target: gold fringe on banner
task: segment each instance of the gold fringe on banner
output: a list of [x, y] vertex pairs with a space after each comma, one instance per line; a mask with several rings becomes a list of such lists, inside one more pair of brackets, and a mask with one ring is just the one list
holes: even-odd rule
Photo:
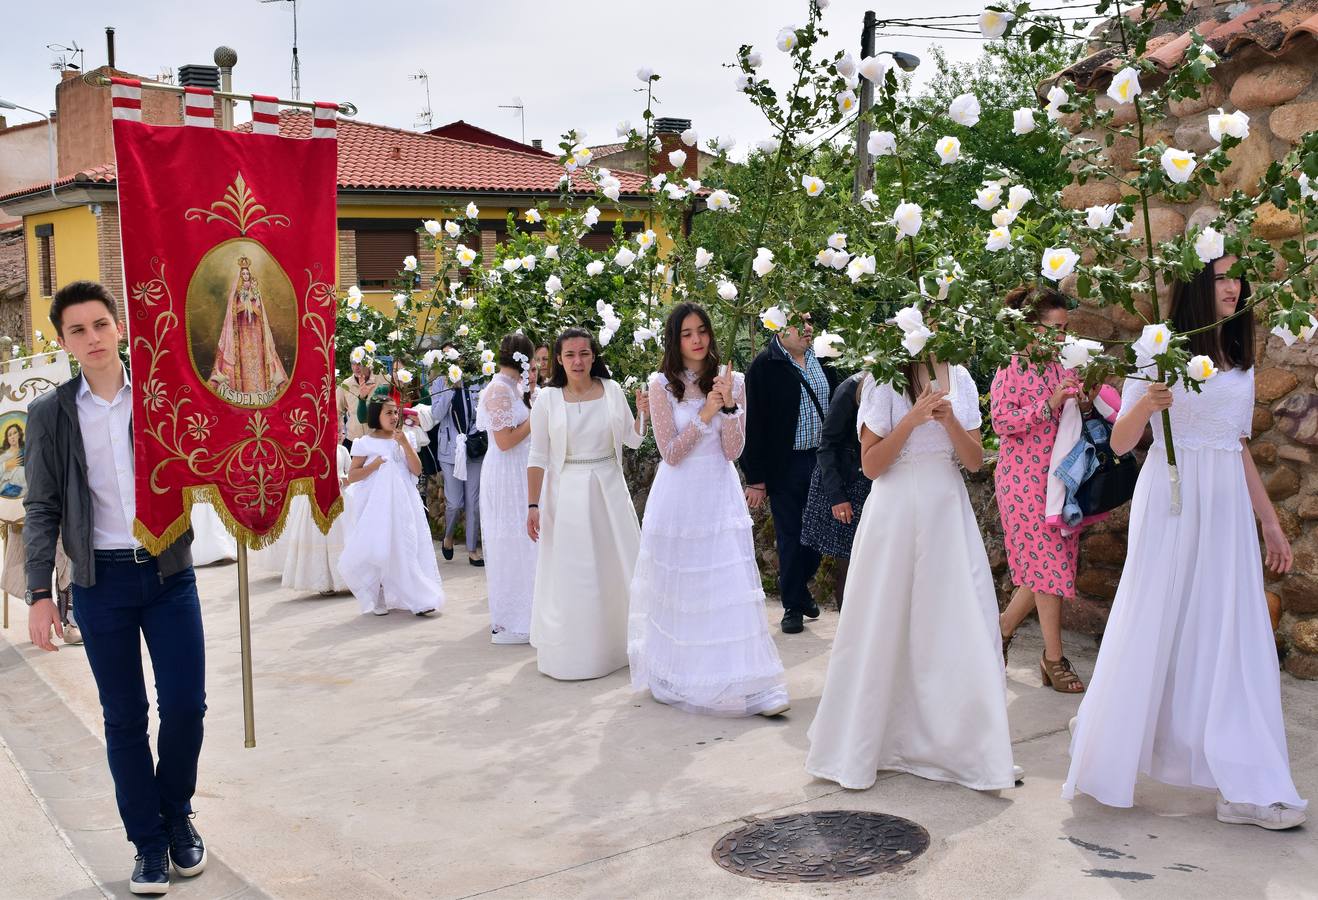
[[208, 502], [215, 510], [227, 529], [237, 540], [253, 550], [259, 550], [272, 544], [282, 535], [293, 498], [299, 495], [307, 496], [314, 521], [323, 534], [328, 534], [333, 522], [343, 511], [343, 499], [341, 495], [334, 500], [327, 514], [322, 514], [315, 500], [315, 480], [308, 476], [290, 481], [284, 504], [275, 523], [267, 533], [259, 535], [237, 521], [223, 502], [217, 488], [211, 484], [183, 488], [183, 513], [158, 536], [153, 534], [136, 518], [133, 524], [133, 534], [150, 555], [158, 555], [181, 537], [191, 526], [191, 508], [197, 502]]

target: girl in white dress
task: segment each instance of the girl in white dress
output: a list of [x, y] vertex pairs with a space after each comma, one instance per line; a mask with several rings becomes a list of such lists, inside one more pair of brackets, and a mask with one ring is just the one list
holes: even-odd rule
[[1008, 789], [1023, 775], [1012, 759], [995, 589], [984, 545], [957, 462], [974, 472], [983, 462], [977, 387], [964, 367], [937, 363], [938, 384], [950, 386], [949, 393], [931, 388], [922, 365], [907, 366], [908, 393], [866, 378], [858, 420], [864, 473], [875, 481], [858, 526], [840, 619], [818, 712], [809, 730], [808, 772], [854, 790], [871, 787], [879, 770], [899, 771], [980, 790]]
[[562, 681], [603, 677], [627, 665], [628, 596], [639, 544], [639, 525], [621, 466], [623, 447], [638, 448], [643, 440], [648, 399], [642, 390], [636, 396], [641, 418], [636, 420], [620, 386], [610, 378], [593, 336], [581, 328], [568, 328], [555, 340], [551, 385], [542, 389], [531, 413], [531, 445], [527, 471], [528, 493], [527, 534], [540, 543], [532, 611], [531, 644], [536, 648], [539, 672]]
[[204, 566], [224, 560], [234, 560], [238, 557], [236, 540], [226, 527], [210, 502], [193, 502], [190, 518], [193, 533], [193, 540], [191, 548], [194, 566]]
[[390, 609], [406, 609], [421, 617], [440, 610], [445, 600], [428, 520], [415, 484], [422, 465], [410, 438], [401, 427], [401, 410], [386, 384], [374, 390], [367, 408], [368, 433], [353, 442], [345, 503], [347, 523], [344, 548], [338, 565], [344, 581], [358, 600], [363, 613], [386, 615]]
[[491, 642], [497, 644], [526, 644], [529, 640], [538, 546], [529, 538], [525, 525], [527, 505], [527, 465], [530, 449], [530, 409], [534, 391], [530, 378], [534, 346], [527, 336], [516, 332], [503, 338], [497, 355], [499, 369], [481, 393], [476, 413], [476, 425], [490, 436], [481, 471], [480, 516], [491, 624]]
[[1174, 286], [1172, 331], [1182, 333], [1220, 323], [1189, 338], [1191, 354], [1211, 356], [1218, 371], [1196, 392], [1156, 382], [1156, 369], [1126, 380], [1120, 417], [1110, 439], [1114, 453], [1133, 449], [1151, 418], [1169, 407], [1182, 490], [1182, 510], [1173, 515], [1162, 427], [1153, 427], [1153, 443], [1140, 473], [1131, 509], [1127, 557], [1089, 690], [1072, 724], [1071, 765], [1062, 796], [1071, 800], [1078, 790], [1109, 806], [1130, 807], [1139, 773], [1172, 785], [1218, 790], [1217, 815], [1222, 822], [1285, 829], [1304, 822], [1306, 802], [1299, 797], [1290, 773], [1280, 697], [1280, 676], [1264, 587], [1255, 515], [1262, 526], [1268, 566], [1280, 574], [1291, 567], [1291, 550], [1247, 447], [1254, 405], [1254, 320], [1251, 312], [1221, 323], [1248, 302], [1249, 284], [1226, 274], [1237, 258], [1228, 255], [1205, 267], [1191, 282]]
[[639, 555], [631, 588], [628, 652], [633, 690], [649, 690], [656, 700], [691, 712], [725, 716], [778, 715], [789, 709], [783, 667], [766, 623], [764, 594], [754, 552], [752, 526], [739, 477], [733, 465], [745, 445], [745, 379], [738, 373], [721, 373], [713, 329], [706, 311], [694, 303], [681, 303], [670, 313], [665, 328], [663, 371], [651, 375], [648, 399], [662, 460], [647, 498]]
[[[305, 593], [314, 592], [326, 595], [346, 590], [347, 586], [339, 572], [339, 558], [345, 546], [344, 536], [347, 513], [345, 499], [345, 509], [333, 522], [328, 534], [321, 532], [313, 517], [310, 497], [299, 494], [291, 502], [284, 533], [278, 543], [282, 544], [282, 587]], [[341, 491], [346, 488], [351, 464], [351, 454], [341, 443], [337, 448], [338, 471]]]

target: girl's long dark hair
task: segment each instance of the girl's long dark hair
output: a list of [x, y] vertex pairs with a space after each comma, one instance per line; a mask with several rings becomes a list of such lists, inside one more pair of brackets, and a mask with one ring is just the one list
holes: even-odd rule
[[683, 302], [674, 307], [666, 319], [664, 330], [664, 349], [660, 371], [667, 379], [667, 388], [678, 402], [683, 400], [686, 385], [685, 378], [686, 367], [681, 350], [681, 334], [685, 319], [692, 314], [697, 316], [708, 332], [708, 350], [702, 369], [697, 375], [697, 384], [703, 393], [708, 395], [712, 389], [714, 380], [719, 371], [720, 359], [713, 326], [707, 311], [700, 305], [690, 302]]
[[[1255, 323], [1252, 311], [1236, 317], [1214, 328], [1220, 319], [1217, 308], [1215, 284], [1216, 280], [1215, 263], [1209, 263], [1189, 282], [1174, 282], [1172, 292], [1172, 314], [1171, 329], [1179, 335], [1201, 328], [1208, 329], [1188, 337], [1190, 354], [1209, 356], [1218, 367], [1244, 370], [1253, 367], [1255, 360]], [[1252, 293], [1249, 282], [1242, 277], [1240, 294], [1236, 306], [1237, 311], [1246, 306]]]
[[578, 327], [569, 327], [559, 334], [555, 340], [551, 352], [552, 375], [549, 383], [551, 387], [560, 388], [566, 387], [567, 375], [559, 361], [563, 345], [569, 339], [580, 338], [588, 340], [593, 357], [590, 373], [591, 378], [610, 379], [611, 375], [602, 357], [602, 349], [593, 335], [585, 329]]
[[[532, 361], [536, 349], [532, 341], [525, 335], [519, 332], [515, 332], [507, 335], [502, 339], [497, 356], [498, 365], [521, 370], [523, 363], [514, 358], [514, 354], [519, 353], [525, 357], [528, 364]], [[531, 397], [529, 389], [523, 392], [522, 399], [528, 409], [531, 405]]]

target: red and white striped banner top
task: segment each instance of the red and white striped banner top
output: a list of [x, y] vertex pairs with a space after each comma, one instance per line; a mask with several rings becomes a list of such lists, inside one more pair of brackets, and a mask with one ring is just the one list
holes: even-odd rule
[[112, 118], [138, 121], [142, 121], [141, 96], [142, 89], [140, 80], [111, 77]]
[[252, 129], [254, 133], [279, 135], [279, 114], [278, 99], [273, 96], [253, 94], [251, 103], [252, 111]]
[[317, 101], [314, 106], [313, 115], [313, 127], [311, 133], [311, 138], [336, 138], [338, 104], [337, 103]]
[[214, 120], [215, 110], [213, 93], [212, 89], [188, 86], [184, 88], [184, 124], [188, 126], [203, 127], [214, 127]]

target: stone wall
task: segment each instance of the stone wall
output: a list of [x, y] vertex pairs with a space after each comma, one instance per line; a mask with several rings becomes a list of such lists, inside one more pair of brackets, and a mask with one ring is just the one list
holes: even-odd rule
[[[1286, 670], [1299, 677], [1318, 678], [1318, 474], [1312, 460], [1318, 449], [1318, 341], [1299, 342], [1289, 349], [1260, 321], [1252, 453], [1295, 552], [1295, 569], [1285, 577], [1267, 573], [1268, 597]], [[1216, 146], [1207, 129], [1207, 114], [1219, 107], [1248, 113], [1251, 134], [1231, 152], [1231, 166], [1197, 204], [1155, 204], [1149, 216], [1155, 240], [1163, 240], [1212, 220], [1219, 213], [1213, 201], [1237, 189], [1249, 192], [1272, 162], [1283, 157], [1304, 133], [1318, 128], [1318, 54], [1305, 42], [1297, 52], [1275, 59], [1249, 47], [1213, 69], [1214, 81], [1199, 98], [1170, 104], [1169, 115], [1153, 127], [1148, 143], [1165, 140], [1171, 145], [1201, 154]], [[1089, 531], [1082, 541], [1079, 601], [1066, 606], [1064, 619], [1068, 627], [1100, 634], [1124, 558], [1127, 511], [1122, 510], [1108, 522]], [[1084, 306], [1072, 316], [1072, 331], [1103, 339], [1130, 339], [1143, 322], [1121, 309], [1105, 310]], [[1299, 217], [1265, 203], [1254, 227], [1255, 235], [1276, 243], [1300, 235]], [[1062, 196], [1071, 209], [1118, 201], [1123, 191], [1117, 184], [1093, 183], [1070, 186]], [[1133, 138], [1120, 137], [1104, 152], [1118, 168], [1129, 171], [1136, 148]], [[1132, 107], [1117, 107], [1117, 125], [1134, 120]], [[1134, 234], [1143, 233], [1142, 217], [1137, 212]], [[1160, 307], [1167, 310], [1166, 288], [1160, 289]], [[1099, 105], [1112, 106], [1105, 96]], [[1151, 312], [1146, 301], [1141, 312]]]

